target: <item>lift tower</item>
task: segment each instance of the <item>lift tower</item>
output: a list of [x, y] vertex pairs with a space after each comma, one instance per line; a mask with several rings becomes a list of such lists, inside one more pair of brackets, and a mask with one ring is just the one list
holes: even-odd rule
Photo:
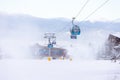
[[44, 36], [45, 39], [48, 39], [48, 45], [47, 46], [49, 50], [48, 57], [48, 61], [52, 60], [51, 59], [51, 49], [52, 49], [54, 44], [56, 44], [56, 38], [55, 33], [45, 33]]

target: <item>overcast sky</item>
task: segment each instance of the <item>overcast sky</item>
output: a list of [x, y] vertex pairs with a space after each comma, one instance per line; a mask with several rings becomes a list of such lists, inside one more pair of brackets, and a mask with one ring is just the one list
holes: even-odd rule
[[[0, 13], [18, 14], [27, 14], [38, 17], [43, 18], [52, 18], [63, 17], [71, 19], [72, 17], [76, 16], [78, 12], [79, 12], [81, 8], [87, 0], [0, 0]], [[87, 19], [92, 21], [99, 20], [114, 20], [120, 18], [120, 0], [111, 0], [101, 8], [91, 16]], [[93, 11], [103, 3], [107, 0], [90, 0], [84, 9], [81, 13], [77, 18], [79, 20], [83, 20]]]

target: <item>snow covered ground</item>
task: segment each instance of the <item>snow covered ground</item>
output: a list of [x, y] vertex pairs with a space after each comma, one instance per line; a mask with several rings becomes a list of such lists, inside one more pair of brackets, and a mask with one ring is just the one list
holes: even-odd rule
[[0, 80], [120, 80], [120, 65], [117, 61], [117, 63], [110, 62], [112, 61], [96, 60], [75, 60], [71, 61], [67, 60], [53, 60], [49, 62], [50, 61], [44, 60], [17, 60], [13, 59], [6, 60], [5, 59], [0, 61]]
[[[39, 18], [20, 16], [16, 17], [17, 15], [13, 17], [14, 16], [4, 16], [2, 15], [0, 19], [0, 60], [0, 80], [120, 80], [120, 66], [119, 62], [115, 63], [111, 62], [112, 61], [100, 60], [95, 60], [98, 52], [101, 48], [110, 33], [119, 32], [120, 30], [120, 26], [119, 28], [120, 23], [104, 22], [98, 22], [92, 23], [88, 21], [82, 22], [79, 23], [81, 28], [81, 35], [77, 37], [79, 38], [76, 40], [71, 40], [69, 35], [68, 32], [71, 26], [66, 24], [72, 21], [66, 20], [68, 21], [62, 21], [58, 19], [53, 20], [51, 19], [37, 19]], [[40, 42], [41, 45], [47, 44], [47, 41], [43, 38], [45, 32], [50, 32], [56, 32], [57, 40], [57, 46], [60, 47], [67, 49], [69, 54], [71, 55], [73, 59], [72, 61], [66, 60], [52, 60], [52, 61], [33, 59], [27, 59], [30, 58], [31, 58], [30, 49], [31, 46], [39, 42]], [[24, 58], [28, 58], [26, 59], [22, 59]]]

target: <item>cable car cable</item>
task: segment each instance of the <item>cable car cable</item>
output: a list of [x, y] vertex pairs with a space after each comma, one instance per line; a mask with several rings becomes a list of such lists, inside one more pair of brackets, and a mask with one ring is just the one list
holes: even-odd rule
[[[84, 19], [83, 21], [87, 19], [91, 16], [102, 7], [107, 3], [109, 3], [107, 2], [111, 0], [107, 0], [97, 8], [85, 18]], [[83, 6], [80, 10], [78, 14], [74, 17], [73, 17], [75, 21], [76, 17], [78, 17], [85, 7], [90, 0], [87, 0]], [[65, 27], [61, 29], [58, 33], [66, 29], [68, 27]], [[69, 25], [71, 23], [66, 24]]]
[[83, 10], [86, 6], [87, 4], [90, 0], [87, 0], [78, 13], [74, 18], [78, 17]]
[[91, 16], [97, 11], [110, 1], [111, 0], [106, 0], [105, 2], [98, 7], [91, 13], [85, 18], [84, 19], [83, 21], [87, 19]]
[[[86, 6], [87, 4], [90, 0], [87, 0], [78, 13], [74, 18], [73, 16], [74, 20], [80, 15], [80, 14]], [[63, 28], [59, 31], [60, 32], [66, 29], [66, 27]], [[70, 21], [67, 25], [71, 24], [71, 23]]]

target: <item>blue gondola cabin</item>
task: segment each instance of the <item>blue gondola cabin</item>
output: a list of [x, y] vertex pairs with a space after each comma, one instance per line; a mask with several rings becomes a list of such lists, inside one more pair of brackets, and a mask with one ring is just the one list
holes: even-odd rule
[[80, 31], [81, 33], [79, 26], [76, 25], [75, 24], [71, 30], [71, 35], [80, 35]]

